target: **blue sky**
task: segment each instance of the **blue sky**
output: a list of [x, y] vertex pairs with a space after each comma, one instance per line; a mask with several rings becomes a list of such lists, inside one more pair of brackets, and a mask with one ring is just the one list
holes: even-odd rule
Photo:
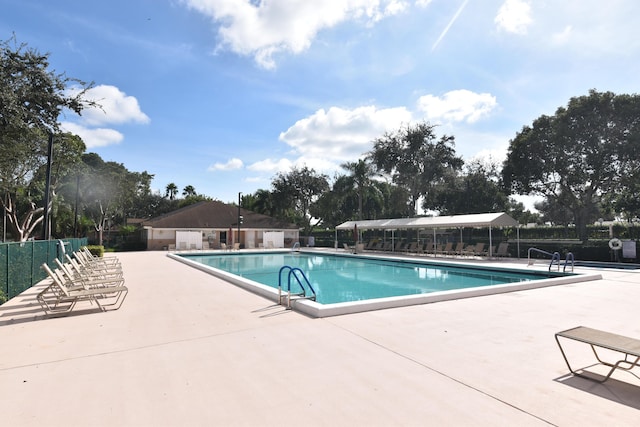
[[236, 201], [238, 192], [251, 193], [261, 188], [268, 189], [274, 175], [304, 164], [332, 177], [342, 162], [355, 161], [372, 148], [372, 140], [407, 123], [425, 120], [438, 125], [437, 133], [456, 136], [456, 152], [467, 160], [477, 157], [502, 161], [515, 134], [542, 114], [552, 114], [574, 96], [586, 95], [589, 89], [635, 94], [640, 86], [640, 39], [637, 26], [640, 4], [637, 0], [353, 0], [113, 0], [104, 2], [63, 0], [0, 0], [0, 39], [7, 40], [14, 32], [18, 40], [49, 54], [54, 70], [96, 84], [90, 95], [101, 103], [104, 111], [87, 111], [80, 117], [68, 113], [60, 117], [65, 129], [81, 136], [89, 148], [104, 159], [123, 163], [130, 171], [154, 173], [153, 189], [161, 191], [172, 181], [181, 189], [192, 184], [197, 192], [226, 202]]

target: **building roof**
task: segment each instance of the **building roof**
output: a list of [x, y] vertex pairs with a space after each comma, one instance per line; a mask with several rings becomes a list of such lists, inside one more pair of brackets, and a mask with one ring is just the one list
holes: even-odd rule
[[[238, 207], [217, 201], [203, 201], [179, 209], [143, 222], [142, 226], [156, 228], [189, 229], [226, 229], [230, 227], [237, 227], [238, 217]], [[256, 229], [299, 229], [298, 225], [240, 208], [240, 213], [243, 217], [242, 227]]]
[[352, 221], [348, 221], [336, 227], [338, 229], [353, 229], [356, 225], [360, 230], [369, 229], [405, 229], [416, 228], [420, 229], [435, 228], [474, 227], [513, 227], [518, 225], [517, 221], [505, 213], [485, 213], [481, 214], [473, 214], [446, 216], [407, 218], [372, 220]]

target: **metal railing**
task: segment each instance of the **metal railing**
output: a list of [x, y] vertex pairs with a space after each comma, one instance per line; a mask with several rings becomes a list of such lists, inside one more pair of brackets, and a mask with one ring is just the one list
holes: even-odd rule
[[[528, 250], [528, 265], [534, 264], [534, 260], [530, 257], [532, 252], [539, 253], [552, 257], [549, 266], [549, 270], [550, 272], [554, 264], [557, 265], [557, 270], [560, 271], [560, 264], [561, 258], [560, 253], [556, 251], [553, 253], [536, 248], [530, 247]], [[566, 272], [567, 267], [570, 261], [571, 271], [573, 272], [574, 263], [575, 261], [573, 253], [568, 252], [564, 263], [563, 272]]]
[[[316, 293], [303, 271], [299, 268], [286, 265], [279, 269], [278, 298], [279, 304], [283, 304], [283, 298], [285, 298], [287, 308], [291, 308], [291, 302], [295, 299], [308, 299], [316, 301]], [[282, 292], [282, 272], [288, 270], [287, 279], [287, 291], [284, 296]], [[291, 283], [293, 277], [302, 291], [297, 293], [291, 293]], [[307, 287], [310, 293], [311, 294], [307, 295]]]

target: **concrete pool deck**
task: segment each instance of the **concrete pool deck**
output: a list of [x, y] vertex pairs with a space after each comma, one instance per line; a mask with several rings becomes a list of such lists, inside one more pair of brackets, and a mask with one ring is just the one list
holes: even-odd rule
[[[599, 270], [602, 280], [318, 319], [274, 306], [272, 302], [172, 259], [162, 252], [117, 253], [123, 266], [129, 294], [120, 310], [103, 313], [93, 311], [60, 318], [44, 319], [35, 298], [37, 286], [0, 307], [0, 401], [3, 407], [2, 424], [21, 426], [88, 426], [295, 425], [368, 426], [406, 425], [631, 426], [640, 424], [640, 379], [631, 373], [617, 372], [603, 385], [570, 375], [554, 339], [554, 333], [580, 324], [639, 338], [640, 270]], [[595, 362], [589, 346], [566, 344], [574, 366], [587, 367]], [[488, 261], [497, 265], [513, 261]], [[526, 259], [516, 263], [526, 268]]]

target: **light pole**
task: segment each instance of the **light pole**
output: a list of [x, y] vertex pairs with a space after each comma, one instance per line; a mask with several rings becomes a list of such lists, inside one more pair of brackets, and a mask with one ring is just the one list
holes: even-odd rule
[[49, 131], [48, 138], [47, 165], [46, 172], [46, 178], [44, 200], [44, 209], [43, 232], [42, 236], [44, 240], [50, 240], [51, 235], [50, 230], [50, 215], [49, 210], [50, 196], [51, 176], [51, 172], [53, 153], [53, 133]]
[[240, 191], [238, 194], [238, 214], [237, 223], [238, 233], [237, 231], [238, 238], [237, 236], [238, 242], [238, 249], [240, 249], [240, 234], [241, 226], [243, 218], [241, 214], [241, 197], [242, 193]]

